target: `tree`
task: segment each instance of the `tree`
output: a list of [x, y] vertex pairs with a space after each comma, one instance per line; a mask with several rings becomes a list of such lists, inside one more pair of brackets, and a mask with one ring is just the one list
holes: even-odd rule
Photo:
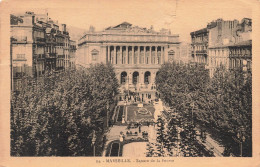
[[205, 127], [217, 138], [223, 141], [223, 144], [227, 147], [232, 147], [231, 152], [238, 154], [238, 145], [233, 139], [236, 134], [243, 129], [243, 135], [245, 136], [246, 140], [243, 145], [244, 152], [243, 156], [251, 156], [252, 151], [252, 74], [243, 72], [239, 69], [232, 70], [228, 70], [223, 67], [218, 68], [214, 74], [213, 78], [210, 79], [208, 71], [202, 65], [196, 64], [188, 64], [186, 65], [180, 64], [172, 63], [164, 64], [159, 70], [156, 80], [157, 89], [159, 92], [163, 101], [167, 104], [173, 107], [176, 112], [183, 118], [184, 124], [194, 123], [194, 125], [198, 124]]
[[178, 139], [177, 123], [175, 119], [172, 118], [168, 124], [167, 126], [165, 138], [165, 146], [163, 146], [167, 149], [168, 153], [168, 156], [173, 156], [174, 154], [174, 150], [177, 149]]
[[157, 127], [156, 129], [157, 133], [156, 138], [155, 148], [154, 155], [157, 157], [166, 156], [164, 155], [165, 153], [164, 149], [165, 139], [165, 134], [164, 129], [165, 131], [165, 125], [163, 120], [159, 115], [156, 123]]
[[202, 65], [198, 64], [178, 64], [174, 62], [172, 63], [166, 63], [160, 68], [156, 77], [156, 86], [158, 91], [161, 95], [162, 100], [169, 105], [174, 107], [176, 111], [181, 113], [186, 112], [183, 114], [188, 114], [188, 110], [192, 107], [190, 105], [192, 101], [199, 103], [196, 98], [199, 93], [204, 91], [207, 86], [209, 82], [209, 75], [207, 70]]
[[83, 155], [88, 156], [93, 155], [91, 151], [92, 150], [91, 143], [93, 129], [97, 131], [97, 152], [101, 155], [104, 130], [104, 118], [106, 111], [106, 106], [116, 103], [115, 97], [118, 92], [118, 83], [112, 66], [108, 65], [99, 64], [86, 69], [71, 71], [66, 71], [59, 74], [47, 75], [40, 78], [24, 78], [23, 80], [27, 83], [20, 92], [13, 92], [11, 103], [11, 154], [15, 156], [68, 156]]
[[153, 144], [149, 142], [149, 144], [148, 142], [146, 146], [147, 146], [146, 150], [147, 148], [146, 157], [153, 157], [154, 155], [154, 149], [152, 145]]
[[[245, 147], [244, 156], [251, 156], [252, 140], [252, 78], [251, 73], [246, 73], [239, 69], [235, 69], [231, 71], [228, 71], [222, 67], [219, 67], [216, 71], [209, 87], [208, 88], [209, 96], [213, 101], [212, 105], [211, 110], [206, 116], [209, 117], [209, 121], [211, 126], [215, 128], [221, 135], [222, 140], [227, 144], [227, 147], [231, 147], [232, 152], [238, 155], [238, 149], [237, 143], [233, 139], [240, 130], [239, 130], [242, 126], [244, 129], [244, 134], [246, 141], [244, 144]], [[212, 115], [208, 116], [207, 115]]]

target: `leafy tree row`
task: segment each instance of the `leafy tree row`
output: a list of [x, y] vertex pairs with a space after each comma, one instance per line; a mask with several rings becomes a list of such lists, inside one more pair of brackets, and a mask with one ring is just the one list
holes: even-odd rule
[[169, 122], [165, 124], [165, 120], [160, 117], [158, 117], [156, 124], [156, 139], [155, 143], [149, 142], [147, 145], [147, 151], [146, 156], [149, 157], [158, 157], [187, 156], [191, 157], [192, 156], [203, 156], [202, 150], [201, 150], [195, 146], [200, 144], [198, 144], [198, 142], [195, 137], [195, 132], [193, 127], [191, 126], [185, 126], [183, 127], [183, 131], [178, 130], [178, 127], [180, 127], [179, 122], [176, 118], [170, 119], [170, 121]]
[[251, 73], [245, 73], [239, 69], [232, 70], [227, 70], [223, 67], [218, 68], [212, 78], [209, 77], [209, 72], [205, 69], [203, 65], [197, 64], [185, 64], [167, 63], [162, 66], [156, 78], [157, 89], [160, 94], [163, 101], [167, 104], [173, 107], [176, 112], [183, 116], [183, 121], [196, 123], [209, 129], [214, 133], [219, 135], [217, 137], [221, 139], [227, 148], [230, 148], [229, 153], [230, 151], [238, 155], [239, 153], [239, 143], [236, 142], [241, 139], [236, 137], [238, 132], [246, 138], [243, 144], [243, 156], [251, 156], [252, 138], [252, 78]]
[[103, 138], [105, 119], [107, 115], [107, 107], [116, 103], [115, 97], [118, 92], [118, 82], [114, 70], [111, 65], [98, 64], [87, 69], [83, 69], [72, 71], [66, 71], [62, 73], [45, 76], [41, 78], [24, 78], [22, 81], [28, 83], [18, 92], [13, 92], [11, 102], [11, 155], [16, 156], [93, 156], [91, 141], [94, 130], [97, 136], [96, 144], [96, 150], [97, 154], [101, 154], [102, 150]]

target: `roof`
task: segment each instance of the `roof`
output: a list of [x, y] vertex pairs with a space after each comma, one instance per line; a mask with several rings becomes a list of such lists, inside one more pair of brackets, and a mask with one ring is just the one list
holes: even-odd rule
[[220, 44], [209, 47], [209, 49], [212, 48], [212, 49], [215, 48], [220, 48], [235, 47], [248, 46], [252, 46], [252, 40], [246, 40], [248, 41], [243, 41], [236, 43], [228, 44], [226, 45]]
[[222, 44], [216, 44], [218, 45], [210, 46], [209, 49], [220, 48], [226, 48], [231, 45], [229, 44], [224, 45]]
[[122, 25], [130, 26], [133, 25], [127, 22], [124, 22], [120, 24], [114, 27], [114, 28], [119, 27]]
[[203, 29], [198, 30], [190, 33], [190, 35], [195, 35], [205, 33], [207, 33], [207, 28], [203, 28]]
[[120, 27], [125, 28], [130, 27], [133, 25], [127, 22], [124, 22], [120, 24], [113, 27], [109, 26], [111, 27], [106, 28], [106, 30], [115, 29], [122, 28]]
[[248, 46], [252, 46], [252, 40], [246, 40], [248, 41], [244, 41], [228, 46], [231, 47], [235, 47]]

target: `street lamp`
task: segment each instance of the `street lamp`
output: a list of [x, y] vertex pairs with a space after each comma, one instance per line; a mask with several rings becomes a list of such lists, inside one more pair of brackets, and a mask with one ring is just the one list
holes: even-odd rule
[[107, 113], [107, 128], [109, 126], [108, 121], [109, 123], [109, 102], [107, 102], [107, 107], [106, 105]]
[[242, 145], [244, 141], [245, 143], [245, 139], [246, 139], [243, 132], [244, 132], [244, 127], [241, 127], [239, 132], [237, 134], [237, 138], [239, 139], [240, 149], [240, 157], [242, 157], [243, 150], [242, 149]]
[[93, 132], [92, 142], [93, 148], [93, 156], [95, 156], [95, 146], [96, 138], [95, 129]]
[[179, 127], [176, 126], [177, 132], [177, 150], [176, 155], [178, 158], [180, 153], [179, 148], [179, 141], [181, 140], [180, 137], [180, 132]]

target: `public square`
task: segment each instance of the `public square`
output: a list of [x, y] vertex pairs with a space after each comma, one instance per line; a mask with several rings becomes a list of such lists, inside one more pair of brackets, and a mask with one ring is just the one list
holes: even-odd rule
[[10, 100], [6, 103], [10, 104], [10, 156], [45, 156], [124, 157], [253, 157], [252, 82], [252, 12], [241, 3], [225, 2], [210, 3], [205, 1], [209, 8], [192, 1], [190, 6], [186, 1], [148, 1], [141, 6], [137, 0], [119, 2], [100, 0], [101, 1], [81, 4], [71, 3], [79, 6], [66, 9], [57, 6], [44, 8], [40, 6], [32, 8], [12, 9], [8, 19], [10, 50], [8, 73], [10, 80]]
[[[157, 133], [156, 129], [158, 128], [155, 120], [159, 117], [165, 117], [162, 111], [169, 110], [166, 112], [170, 112], [170, 109], [163, 105], [161, 101], [152, 104], [138, 105], [139, 104], [125, 105], [120, 105], [118, 110], [116, 110], [116, 117], [120, 116], [120, 106], [122, 109], [122, 118], [119, 123], [117, 118], [115, 118], [116, 121], [114, 126], [110, 127], [109, 131], [107, 133], [107, 139], [106, 146], [103, 153], [103, 156], [112, 156], [135, 157], [147, 157], [147, 147], [148, 143], [155, 143], [156, 141]], [[200, 156], [214, 156], [221, 157], [224, 150], [223, 146], [222, 146], [209, 135], [207, 135], [206, 140], [202, 141], [202, 138], [199, 131], [196, 137], [198, 143], [195, 143], [201, 148], [203, 153], [205, 153]], [[173, 156], [184, 156], [185, 152], [179, 151]], [[116, 154], [111, 154], [112, 150], [114, 150], [113, 145], [118, 145], [115, 150]], [[146, 132], [147, 136], [144, 135]], [[124, 102], [120, 104], [125, 104]]]

